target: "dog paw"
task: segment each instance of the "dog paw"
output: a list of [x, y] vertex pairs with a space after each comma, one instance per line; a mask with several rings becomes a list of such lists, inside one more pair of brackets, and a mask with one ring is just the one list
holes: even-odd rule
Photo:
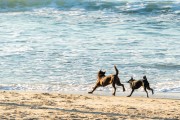
[[129, 97], [131, 96], [126, 96]]
[[92, 92], [87, 92], [90, 94], [92, 94]]

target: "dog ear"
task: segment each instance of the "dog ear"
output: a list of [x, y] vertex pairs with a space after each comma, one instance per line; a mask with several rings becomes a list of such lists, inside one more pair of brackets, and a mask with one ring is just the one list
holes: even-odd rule
[[98, 74], [102, 73], [101, 72], [101, 70], [99, 68]]

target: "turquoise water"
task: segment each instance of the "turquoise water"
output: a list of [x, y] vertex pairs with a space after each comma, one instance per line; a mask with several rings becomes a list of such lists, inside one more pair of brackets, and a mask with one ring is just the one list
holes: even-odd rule
[[[126, 82], [132, 77], [139, 79], [146, 75], [152, 87], [158, 92], [175, 92], [180, 93], [180, 17], [180, 2], [177, 0], [0, 0], [0, 90], [31, 90], [54, 91], [88, 91], [95, 85], [98, 69], [106, 70], [108, 74], [115, 73], [113, 66], [115, 63], [120, 72], [119, 76], [127, 89], [130, 87]], [[109, 87], [97, 89], [109, 92], [112, 90], [111, 84]], [[122, 88], [118, 87], [118, 91], [121, 92]]]

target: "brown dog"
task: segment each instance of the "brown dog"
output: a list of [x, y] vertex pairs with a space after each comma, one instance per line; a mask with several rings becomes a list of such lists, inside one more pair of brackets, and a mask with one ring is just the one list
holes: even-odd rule
[[131, 77], [131, 79], [127, 82], [130, 83], [130, 88], [131, 86], [132, 90], [129, 96], [126, 97], [130, 97], [134, 91], [136, 89], [141, 88], [139, 87], [143, 86], [146, 93], [147, 93], [147, 98], [148, 96], [149, 98], [148, 93], [146, 89], [153, 91], [152, 92], [153, 95], [154, 93], [154, 92], [152, 88], [150, 88], [149, 82], [147, 80], [146, 75], [145, 77], [144, 75], [142, 80], [137, 80], [133, 79], [133, 77]]
[[101, 71], [101, 69], [98, 73], [97, 83], [96, 84], [92, 91], [91, 91], [87, 93], [92, 94], [96, 89], [97, 88], [101, 86], [104, 87], [110, 84], [112, 84], [112, 85], [114, 89], [113, 95], [115, 96], [116, 89], [115, 84], [119, 86], [122, 86], [123, 87], [123, 91], [125, 91], [124, 85], [122, 84], [121, 83], [119, 78], [118, 75], [119, 72], [115, 65], [114, 64], [115, 71], [116, 69], [116, 74], [112, 74], [108, 76], [105, 76], [105, 71]]

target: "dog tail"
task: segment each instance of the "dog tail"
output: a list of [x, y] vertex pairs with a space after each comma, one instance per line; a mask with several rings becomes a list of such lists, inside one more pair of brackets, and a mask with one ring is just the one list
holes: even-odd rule
[[116, 73], [115, 75], [117, 76], [119, 73], [118, 69], [117, 68], [115, 64], [114, 66]]

